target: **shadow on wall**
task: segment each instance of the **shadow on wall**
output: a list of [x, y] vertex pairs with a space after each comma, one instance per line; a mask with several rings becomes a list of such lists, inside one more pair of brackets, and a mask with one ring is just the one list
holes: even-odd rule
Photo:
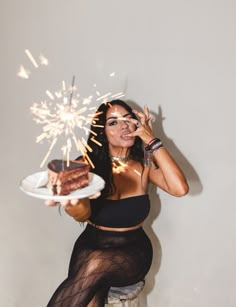
[[167, 137], [164, 131], [163, 126], [163, 121], [167, 118], [163, 117], [163, 113], [160, 105], [158, 108], [158, 113], [153, 113], [156, 118], [156, 119], [153, 125], [153, 130], [158, 136], [162, 141], [164, 145], [169, 151], [177, 163], [183, 171], [186, 177], [190, 187], [189, 194], [193, 196], [201, 193], [203, 189], [200, 179], [196, 171], [192, 165], [189, 161], [183, 154], [180, 150], [176, 145], [173, 140]]
[[[163, 113], [160, 105], [158, 108], [158, 113], [156, 113], [150, 110], [150, 112], [154, 115], [155, 119], [156, 120], [152, 123], [152, 127], [155, 135], [162, 140], [162, 142], [171, 154], [172, 156], [181, 168], [183, 171], [186, 177], [190, 187], [189, 194], [193, 196], [201, 193], [203, 189], [200, 179], [196, 171], [192, 165], [189, 161], [183, 154], [180, 150], [176, 145], [172, 139], [168, 138], [164, 131], [163, 126], [163, 122], [167, 118], [163, 117]], [[135, 109], [140, 110], [140, 106], [135, 103], [135, 102], [128, 100], [127, 102], [131, 107]]]
[[[159, 215], [161, 211], [161, 204], [160, 199], [154, 186], [150, 186], [149, 191], [149, 195], [152, 206], [151, 207], [151, 211], [146, 221], [145, 220], [144, 228], [152, 243], [153, 247], [153, 260], [152, 265], [148, 274], [146, 281], [145, 291], [141, 294], [142, 307], [146, 307], [147, 305], [146, 294], [150, 293], [153, 289], [155, 285], [155, 277], [159, 270], [161, 265], [162, 251], [160, 242], [158, 238], [152, 228], [152, 225]], [[175, 144], [173, 140], [168, 138], [165, 133], [163, 127], [163, 123], [164, 119], [162, 109], [160, 105], [158, 108], [158, 113], [150, 112], [155, 116], [155, 120], [152, 124], [152, 128], [155, 135], [162, 140], [163, 143], [183, 171], [187, 179], [190, 188], [189, 195], [197, 195], [201, 193], [203, 189], [200, 179], [196, 171], [189, 161]], [[126, 101], [130, 106], [135, 109], [140, 110], [140, 106], [132, 101]]]

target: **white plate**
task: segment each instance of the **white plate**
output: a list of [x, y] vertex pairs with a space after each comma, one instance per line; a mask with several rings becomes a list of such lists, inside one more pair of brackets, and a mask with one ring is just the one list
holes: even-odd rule
[[68, 199], [68, 200], [77, 198], [80, 199], [90, 196], [100, 191], [104, 188], [105, 184], [104, 180], [99, 176], [93, 173], [89, 173], [89, 185], [84, 188], [76, 190], [67, 195], [53, 195], [51, 191], [45, 186], [48, 180], [48, 174], [47, 170], [42, 172], [39, 172], [28, 176], [21, 181], [20, 188], [22, 191], [31, 196], [42, 199], [55, 200], [53, 201], [59, 202], [63, 200]]

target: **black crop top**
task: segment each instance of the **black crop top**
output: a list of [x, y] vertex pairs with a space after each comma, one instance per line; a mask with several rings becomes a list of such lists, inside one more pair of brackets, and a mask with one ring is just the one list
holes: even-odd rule
[[92, 213], [89, 219], [93, 224], [109, 227], [119, 228], [126, 227], [131, 227], [137, 225], [145, 220], [149, 213], [150, 209], [150, 202], [148, 194], [144, 194], [146, 195], [141, 195], [129, 197], [117, 200], [103, 199], [94, 199], [90, 200]]

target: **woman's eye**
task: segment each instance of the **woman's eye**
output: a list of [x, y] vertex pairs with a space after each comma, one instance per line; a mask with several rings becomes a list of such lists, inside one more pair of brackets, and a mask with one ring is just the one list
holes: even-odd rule
[[110, 126], [113, 126], [117, 124], [117, 122], [118, 121], [114, 120], [112, 121], [111, 121], [107, 123], [109, 127]]

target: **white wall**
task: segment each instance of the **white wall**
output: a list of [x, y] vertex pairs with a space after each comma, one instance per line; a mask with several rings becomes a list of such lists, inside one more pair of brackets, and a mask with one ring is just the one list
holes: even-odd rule
[[[1, 113], [0, 129], [1, 139], [1, 196], [0, 235], [1, 241], [0, 264], [0, 305], [6, 307], [43, 307], [58, 284], [65, 277], [72, 245], [82, 228], [63, 213], [61, 217], [55, 209], [47, 208], [42, 201], [27, 196], [19, 190], [19, 181], [25, 176], [39, 170], [39, 164], [48, 146], [33, 142], [41, 129], [33, 122], [29, 109], [33, 102], [44, 98], [46, 89], [57, 89], [63, 78], [69, 83], [74, 73], [83, 93], [88, 93], [94, 80], [105, 90], [126, 88], [126, 99], [142, 106], [146, 103], [156, 115], [155, 134], [161, 137], [166, 146], [179, 162], [187, 175], [191, 188], [189, 195], [183, 198], [174, 198], [160, 191], [151, 190], [153, 210], [145, 226], [154, 244], [154, 262], [146, 282], [147, 306], [152, 307], [232, 307], [236, 305], [235, 288], [236, 283], [235, 264], [236, 253], [235, 196], [235, 115], [236, 93], [235, 89], [236, 69], [236, 24], [235, 19], [236, 5], [234, 0], [162, 1], [154, 0], [136, 1], [92, 0], [7, 1], [2, 0], [0, 12], [1, 54]], [[42, 52], [50, 59], [50, 66], [34, 69], [24, 53], [26, 47], [37, 57]], [[26, 81], [15, 76], [21, 63], [32, 71], [31, 78]], [[106, 76], [113, 71], [117, 72], [117, 79], [112, 85]]]

